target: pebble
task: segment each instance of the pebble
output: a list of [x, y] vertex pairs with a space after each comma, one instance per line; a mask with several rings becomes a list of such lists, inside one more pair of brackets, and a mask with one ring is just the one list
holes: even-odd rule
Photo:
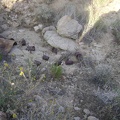
[[52, 50], [53, 53], [57, 54], [57, 48], [53, 47]]
[[65, 108], [61, 106], [59, 108], [59, 112], [64, 113], [65, 112]]
[[39, 28], [39, 26], [34, 26], [35, 33], [36, 32], [38, 32]]
[[91, 112], [87, 109], [84, 109], [83, 112], [87, 115], [91, 114], [89, 113]]
[[26, 44], [25, 38], [24, 40], [23, 38], [20, 42], [21, 46], [25, 46]]
[[42, 59], [48, 61], [49, 60], [49, 56], [45, 55], [43, 55]]
[[39, 32], [38, 31], [43, 29], [43, 25], [42, 24], [38, 24], [40, 25], [34, 26], [34, 27], [35, 32]]
[[27, 46], [26, 50], [31, 51], [35, 51], [35, 46]]
[[74, 107], [74, 110], [78, 111], [81, 110], [79, 107]]
[[73, 65], [75, 63], [71, 60], [67, 59], [65, 62], [66, 65]]
[[41, 24], [38, 25], [40, 31], [41, 30], [43, 29], [43, 25]]
[[74, 120], [80, 120], [80, 117], [74, 117]]
[[99, 119], [93, 116], [89, 116], [87, 120], [99, 120]]

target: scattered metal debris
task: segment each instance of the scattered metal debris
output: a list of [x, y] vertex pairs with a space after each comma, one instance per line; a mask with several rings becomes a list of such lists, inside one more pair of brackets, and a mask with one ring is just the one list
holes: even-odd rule
[[43, 55], [42, 59], [43, 57], [43, 61], [44, 60], [48, 61], [49, 59], [50, 58], [46, 55]]
[[75, 63], [71, 60], [67, 59], [65, 62], [66, 65], [73, 65]]
[[82, 60], [83, 58], [82, 54], [78, 52], [76, 52], [75, 55], [77, 59], [78, 60]]
[[27, 46], [26, 50], [31, 51], [29, 52], [34, 51], [35, 51], [35, 46]]
[[23, 40], [19, 41], [21, 46], [26, 46], [26, 42], [25, 39], [21, 39]]
[[12, 48], [14, 46], [12, 45], [18, 44], [13, 40], [12, 40], [4, 38], [0, 38], [0, 51], [4, 54], [8, 54]]

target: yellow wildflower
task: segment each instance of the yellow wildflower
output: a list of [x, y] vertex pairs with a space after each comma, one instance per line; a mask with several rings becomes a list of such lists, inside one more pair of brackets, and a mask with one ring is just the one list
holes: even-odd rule
[[9, 67], [9, 64], [5, 62], [4, 61], [4, 65], [6, 68]]
[[14, 112], [12, 116], [13, 118], [17, 118], [17, 116]]
[[25, 76], [23, 71], [21, 71], [19, 75], [21, 76]]

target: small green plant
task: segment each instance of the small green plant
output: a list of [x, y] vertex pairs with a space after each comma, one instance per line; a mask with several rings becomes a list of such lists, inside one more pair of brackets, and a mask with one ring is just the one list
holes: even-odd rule
[[52, 65], [51, 69], [51, 73], [54, 78], [60, 78], [62, 75], [62, 67], [61, 66], [53, 65]]

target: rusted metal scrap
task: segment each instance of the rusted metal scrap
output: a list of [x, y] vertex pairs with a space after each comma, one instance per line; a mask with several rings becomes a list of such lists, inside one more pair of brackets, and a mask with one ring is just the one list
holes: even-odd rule
[[1, 38], [0, 36], [0, 53], [4, 55], [7, 55], [11, 50], [14, 45], [17, 44], [14, 40], [7, 39], [5, 38]]
[[25, 39], [21, 39], [23, 40], [19, 41], [20, 45], [22, 46], [26, 46], [26, 40]]
[[67, 59], [65, 62], [66, 65], [73, 65], [75, 63], [71, 60]]
[[34, 51], [35, 51], [35, 46], [27, 46], [26, 50], [31, 51], [29, 52]]
[[45, 55], [43, 55], [42, 59], [48, 61], [49, 60], [49, 56]]

